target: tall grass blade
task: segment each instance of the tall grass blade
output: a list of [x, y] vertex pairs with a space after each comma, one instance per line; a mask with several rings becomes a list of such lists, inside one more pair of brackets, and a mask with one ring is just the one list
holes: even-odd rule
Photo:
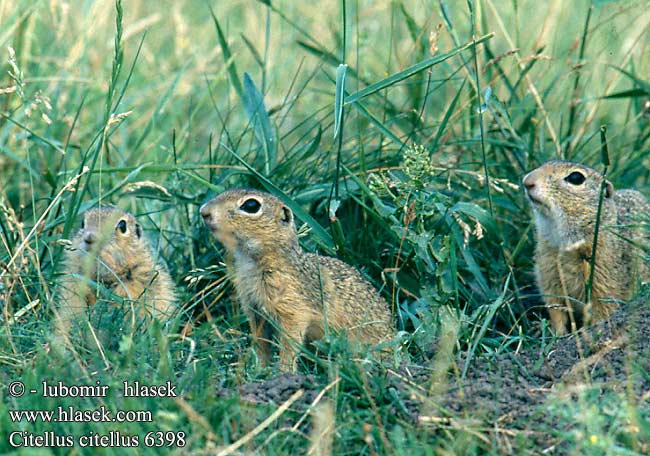
[[161, 95], [154, 110], [153, 110], [151, 118], [146, 125], [132, 150], [132, 154], [136, 154], [139, 149], [154, 128], [160, 116], [163, 112], [163, 108], [171, 99], [176, 89], [181, 78], [184, 74], [189, 64], [185, 64], [178, 72], [170, 85]]
[[317, 132], [313, 140], [306, 146], [304, 150], [305, 151], [300, 154], [304, 157], [311, 157], [315, 153], [319, 146], [322, 136], [322, 129], [319, 124]]
[[619, 67], [613, 65], [609, 65], [613, 68], [620, 72], [624, 75], [633, 80], [635, 83], [637, 85], [648, 93], [650, 93], [650, 83], [644, 80], [642, 80], [637, 77], [632, 73]]
[[112, 65], [111, 78], [106, 96], [106, 103], [105, 120], [107, 121], [109, 118], [116, 87], [117, 79], [120, 72], [123, 60], [122, 38], [123, 30], [122, 22], [123, 18], [122, 0], [116, 0], [116, 33], [114, 41], [114, 53]]
[[412, 76], [417, 73], [430, 67], [443, 62], [460, 53], [492, 38], [495, 33], [491, 33], [481, 37], [478, 39], [467, 43], [447, 53], [438, 55], [420, 62], [377, 82], [361, 90], [346, 97], [346, 104], [350, 104], [358, 101], [363, 98], [382, 90]]
[[[575, 69], [575, 75], [573, 87], [573, 99], [571, 103], [566, 137], [571, 139], [575, 123], [578, 107], [577, 101], [579, 93], [579, 88], [581, 73], [581, 69]], [[587, 14], [584, 25], [581, 40], [578, 62], [580, 64], [583, 60], [586, 46], [590, 20], [593, 10], [593, 5], [588, 6]], [[566, 147], [565, 152], [568, 160], [571, 145], [571, 141], [568, 141]]]
[[[413, 17], [409, 13], [403, 2], [400, 2], [399, 5], [400, 11], [404, 17], [408, 31], [409, 31], [410, 36], [414, 43], [418, 43], [418, 37], [420, 33], [419, 29]], [[420, 39], [420, 47], [422, 52], [424, 50]]]
[[[485, 186], [490, 214], [493, 215], [493, 203], [490, 185], [490, 176], [487, 161], [487, 154], [485, 144], [484, 112], [480, 100], [480, 95], [476, 98], [479, 104], [478, 119], [480, 135], [481, 155], [485, 178]], [[477, 47], [473, 46], [472, 51], [474, 66], [474, 76], [477, 92], [481, 93], [480, 75], [481, 71], [479, 67]], [[467, 4], [470, 11], [471, 35], [476, 37], [476, 20], [473, 1], [468, 0]], [[491, 94], [491, 89], [489, 83], [484, 92], [484, 103], [487, 107]]]
[[129, 85], [141, 52], [144, 41], [146, 37], [146, 34], [143, 34], [134, 57], [128, 73], [124, 83], [118, 97], [114, 104], [113, 111], [116, 111], [125, 95], [127, 89]]
[[[518, 78], [513, 86], [511, 91], [511, 95], [508, 102], [509, 104], [516, 96], [516, 92], [519, 86], [525, 79], [528, 74], [539, 60], [536, 58], [532, 58], [529, 63], [528, 62], [522, 71], [519, 74]], [[544, 49], [544, 47], [541, 47], [535, 51], [535, 57], [540, 56]]]
[[[311, 54], [317, 57], [321, 60], [328, 65], [333, 66], [340, 64], [340, 60], [332, 53], [305, 42], [301, 41], [297, 41], [297, 45], [301, 47]], [[365, 84], [370, 84], [370, 82], [360, 76], [356, 70], [352, 67], [348, 67], [347, 72], [350, 76], [360, 81]]]
[[336, 138], [342, 123], [345, 94], [345, 84], [348, 65], [344, 64], [340, 64], [337, 69], [336, 76], [335, 106], [334, 134], [334, 138]]
[[466, 82], [464, 79], [452, 101], [449, 106], [442, 120], [434, 138], [431, 143], [430, 148], [432, 152], [436, 150], [440, 140], [451, 117], [455, 109], [461, 94]]
[[473, 254], [471, 249], [466, 246], [463, 232], [454, 220], [448, 220], [454, 240], [460, 250], [467, 267], [474, 277], [482, 293], [486, 295], [490, 294], [490, 288], [486, 279], [478, 263]]
[[264, 153], [264, 164], [265, 174], [269, 175], [275, 166], [277, 157], [277, 151], [276, 142], [267, 111], [264, 103], [263, 96], [259, 91], [248, 73], [244, 73], [244, 102], [247, 116], [250, 122], [253, 126], [254, 133]]
[[626, 90], [614, 93], [600, 97], [600, 98], [605, 99], [628, 98], [632, 98], [647, 97], [650, 95], [650, 91], [643, 88], [636, 88], [634, 89]]
[[492, 321], [498, 309], [502, 306], [505, 301], [505, 297], [509, 287], [509, 283], [512, 275], [508, 273], [503, 289], [502, 294], [490, 305], [487, 313], [484, 318], [478, 333], [472, 337], [472, 341], [464, 366], [461, 378], [465, 379], [469, 368], [472, 364], [472, 359], [479, 344], [487, 331], [488, 326]]
[[244, 94], [243, 90], [234, 60], [226, 39], [219, 22], [211, 6], [209, 6], [210, 12], [217, 32], [218, 40], [224, 56], [224, 62], [226, 63], [230, 81], [239, 97], [243, 100]]
[[601, 151], [601, 160], [602, 164], [606, 167], [610, 166], [610, 161], [606, 136], [606, 126], [603, 124], [600, 128]]
[[594, 274], [597, 250], [597, 246], [601, 217], [602, 205], [606, 190], [607, 184], [607, 180], [606, 180], [608, 168], [610, 164], [607, 142], [606, 135], [606, 126], [600, 126], [601, 152], [601, 160], [604, 166], [598, 203], [595, 222], [591, 256], [589, 262], [590, 267], [588, 279], [585, 285], [585, 302], [590, 305], [592, 300]]
[[[5, 113], [0, 112], [0, 117], [12, 123], [21, 129], [30, 134], [32, 140], [45, 144], [64, 155], [65, 151], [62, 146], [61, 142], [55, 139], [47, 138], [43, 136], [38, 134], [31, 129], [25, 125], [17, 121], [11, 117], [4, 114]], [[22, 166], [26, 168], [24, 162], [16, 156], [16, 161]], [[4, 153], [9, 154], [8, 148]]]
[[385, 126], [384, 124], [371, 113], [360, 103], [353, 103], [352, 106], [354, 107], [365, 117], [374, 125], [378, 128], [381, 133], [390, 139], [401, 148], [405, 143]]
[[264, 67], [264, 62], [262, 58], [254, 46], [244, 34], [240, 35], [246, 46], [248, 48], [256, 63], [262, 68]]

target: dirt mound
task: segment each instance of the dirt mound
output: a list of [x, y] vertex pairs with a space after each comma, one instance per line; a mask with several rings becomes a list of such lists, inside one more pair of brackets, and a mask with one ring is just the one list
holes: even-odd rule
[[565, 386], [580, 383], [602, 384], [614, 388], [623, 385], [628, 386], [630, 379], [637, 394], [650, 389], [650, 378], [630, 377], [632, 366], [646, 370], [650, 367], [650, 308], [644, 300], [616, 313], [609, 319], [600, 322], [576, 333], [557, 340], [551, 346], [526, 349], [517, 354], [510, 353], [503, 356], [477, 360], [469, 369], [469, 373], [464, 382], [458, 382], [456, 387], [464, 389], [467, 397], [469, 388], [505, 391], [509, 393], [503, 400], [508, 411], [512, 411], [519, 397], [523, 403], [536, 402], [544, 398], [544, 390], [561, 384]]
[[[636, 402], [650, 387], [650, 376], [641, 374], [650, 371], [650, 307], [647, 299], [641, 299], [616, 313], [609, 319], [543, 346], [530, 347], [517, 352], [473, 359], [464, 380], [458, 373], [463, 371], [463, 361], [451, 372], [449, 382], [443, 389], [423, 400], [433, 389], [429, 387], [431, 378], [429, 369], [422, 366], [408, 366], [396, 371], [389, 369], [382, 371], [383, 390], [390, 391], [383, 398], [395, 415], [402, 419], [424, 423], [449, 423], [449, 419], [467, 418], [489, 429], [506, 429], [511, 435], [522, 434], [527, 437], [527, 445], [532, 444], [539, 448], [557, 448], [558, 438], [535, 429], [553, 429], [558, 426], [557, 419], [546, 412], [545, 405], [551, 395], [563, 391], [570, 397], [574, 386], [595, 385], [604, 390], [632, 393]], [[246, 384], [239, 387], [239, 396], [247, 402], [281, 404], [300, 388], [306, 392], [297, 403], [308, 407], [326, 385], [315, 376], [286, 373], [265, 381]], [[233, 390], [224, 393], [233, 395]]]
[[301, 389], [305, 392], [298, 401], [298, 403], [311, 404], [314, 400], [320, 390], [317, 380], [314, 376], [288, 373], [284, 373], [266, 381], [246, 384], [241, 386], [239, 391], [241, 398], [245, 401], [253, 403], [270, 403], [281, 404], [288, 400], [295, 392]]
[[641, 374], [650, 371], [650, 308], [645, 298], [614, 314], [610, 319], [599, 322], [574, 334], [559, 339], [547, 347], [537, 347], [488, 359], [484, 358], [473, 362], [464, 381], [456, 380], [444, 400], [445, 405], [456, 414], [477, 418], [496, 429], [500, 428], [521, 433], [532, 439], [526, 445], [534, 444], [538, 448], [553, 448], [561, 453], [562, 443], [558, 437], [537, 430], [558, 429], [557, 417], [547, 413], [547, 400], [553, 395], [576, 400], [578, 393], [585, 384], [597, 387], [601, 395], [608, 391], [625, 392], [632, 397], [633, 403], [638, 403], [642, 395], [650, 389], [650, 376]]

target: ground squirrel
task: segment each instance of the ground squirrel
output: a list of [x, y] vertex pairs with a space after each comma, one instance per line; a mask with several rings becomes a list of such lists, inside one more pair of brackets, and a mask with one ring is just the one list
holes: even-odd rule
[[603, 178], [596, 170], [580, 164], [564, 161], [550, 161], [526, 175], [522, 180], [535, 213], [536, 237], [535, 268], [538, 284], [549, 312], [553, 328], [558, 335], [565, 334], [571, 316], [584, 322], [590, 318], [598, 319], [606, 317], [618, 306], [618, 301], [629, 299], [634, 292], [637, 276], [648, 278], [648, 267], [629, 241], [640, 241], [643, 233], [639, 216], [650, 211], [650, 204], [640, 192], [632, 190], [615, 191], [611, 183], [606, 180], [602, 204], [593, 277], [591, 306], [585, 307], [586, 286], [591, 268], [590, 264], [598, 205]]
[[204, 204], [200, 210], [206, 224], [226, 250], [227, 267], [234, 285], [237, 299], [248, 317], [254, 340], [259, 349], [262, 362], [266, 363], [270, 357], [270, 338], [274, 325], [280, 332], [280, 367], [284, 370], [295, 370], [297, 349], [295, 344], [313, 341], [324, 336], [326, 326], [336, 331], [345, 330], [350, 340], [368, 344], [375, 344], [392, 339], [394, 332], [389, 305], [369, 282], [354, 268], [335, 258], [321, 256], [303, 251], [299, 244], [292, 211], [279, 199], [268, 193], [246, 189], [234, 189], [225, 192]]
[[176, 300], [173, 283], [164, 263], [155, 260], [151, 249], [133, 215], [114, 207], [101, 207], [85, 211], [81, 229], [72, 240], [70, 249], [66, 253], [64, 274], [59, 289], [57, 312], [58, 316], [58, 331], [67, 334], [72, 320], [84, 314], [88, 307], [96, 303], [97, 297], [97, 286], [92, 286], [93, 282], [118, 296], [132, 301], [139, 316], [152, 316], [162, 320], [171, 316], [176, 308]]

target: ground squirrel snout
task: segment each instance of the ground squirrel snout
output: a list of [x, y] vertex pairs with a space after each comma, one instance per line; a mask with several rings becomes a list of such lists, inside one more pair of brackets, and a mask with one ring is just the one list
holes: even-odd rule
[[236, 297], [249, 320], [254, 341], [259, 349], [262, 362], [270, 360], [270, 339], [279, 329], [280, 343], [280, 364], [283, 370], [296, 368], [297, 343], [306, 343], [323, 337], [327, 329], [346, 332], [349, 339], [366, 344], [377, 344], [391, 339], [394, 335], [391, 313], [388, 304], [377, 291], [356, 269], [337, 259], [304, 252], [299, 245], [292, 211], [279, 199], [268, 193], [246, 189], [233, 189], [219, 195], [202, 206], [200, 212], [206, 224], [220, 243], [225, 247], [227, 267], [234, 285]]
[[648, 278], [648, 268], [630, 241], [640, 241], [644, 234], [638, 216], [649, 211], [650, 206], [642, 193], [632, 190], [615, 190], [610, 181], [604, 181], [604, 187], [594, 265], [591, 305], [585, 308], [586, 286], [591, 270], [591, 261], [596, 221], [603, 177], [593, 169], [577, 163], [562, 161], [550, 161], [527, 174], [523, 179], [525, 190], [535, 214], [536, 237], [535, 270], [538, 284], [549, 312], [553, 329], [559, 334], [565, 334], [569, 323], [594, 318], [599, 319], [607, 316], [617, 308], [619, 301], [628, 299], [632, 296], [638, 276]]
[[113, 207], [101, 207], [85, 211], [81, 228], [71, 241], [71, 247], [66, 253], [64, 274], [59, 292], [58, 307], [58, 331], [68, 333], [71, 320], [84, 314], [88, 306], [95, 305], [97, 298], [97, 289], [93, 282], [100, 285], [119, 297], [130, 300], [139, 305], [135, 307], [140, 316], [152, 316], [159, 319], [165, 319], [171, 316], [176, 308], [176, 299], [173, 283], [164, 263], [154, 259], [154, 255], [136, 219], [129, 213]]

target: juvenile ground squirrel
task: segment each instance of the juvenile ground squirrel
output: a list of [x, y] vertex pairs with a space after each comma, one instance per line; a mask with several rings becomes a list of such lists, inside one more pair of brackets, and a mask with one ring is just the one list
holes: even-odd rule
[[535, 267], [538, 284], [549, 312], [552, 325], [558, 335], [566, 334], [570, 311], [577, 321], [604, 318], [617, 308], [619, 300], [627, 300], [632, 296], [638, 276], [648, 278], [648, 267], [641, 258], [641, 250], [635, 249], [629, 240], [640, 241], [643, 234], [639, 215], [650, 212], [650, 204], [640, 192], [632, 190], [615, 191], [611, 183], [606, 180], [601, 211], [593, 276], [592, 299], [590, 307], [585, 307], [586, 285], [591, 269], [590, 264], [602, 176], [593, 169], [580, 164], [564, 161], [550, 161], [526, 175], [522, 180], [535, 213], [536, 237]]
[[261, 359], [265, 364], [270, 358], [270, 339], [274, 324], [280, 331], [280, 367], [284, 370], [296, 370], [296, 343], [308, 342], [323, 337], [326, 327], [336, 331], [346, 331], [349, 340], [369, 344], [390, 340], [395, 334], [388, 304], [368, 281], [354, 268], [337, 259], [304, 252], [299, 245], [292, 211], [279, 199], [268, 193], [246, 189], [234, 189], [225, 192], [204, 204], [200, 210], [206, 224], [225, 248], [227, 265], [238, 300], [249, 320], [254, 340], [261, 351]]
[[93, 281], [118, 296], [132, 301], [139, 316], [151, 316], [164, 320], [172, 315], [176, 307], [176, 300], [173, 283], [164, 263], [155, 260], [149, 244], [144, 237], [140, 226], [132, 215], [119, 209], [111, 207], [101, 207], [85, 211], [81, 229], [71, 241], [71, 247], [66, 253], [64, 274], [59, 288], [58, 305], [58, 330], [67, 334], [72, 320], [83, 315], [88, 307], [96, 303], [98, 291]]

